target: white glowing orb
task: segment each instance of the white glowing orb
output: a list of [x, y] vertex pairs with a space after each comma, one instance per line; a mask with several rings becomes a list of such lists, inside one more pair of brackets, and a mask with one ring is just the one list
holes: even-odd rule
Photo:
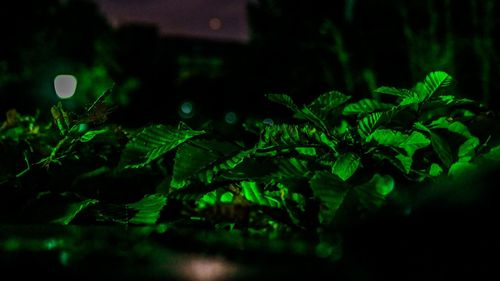
[[72, 75], [68, 75], [64, 74], [66, 75], [59, 75], [55, 77], [54, 82], [54, 86], [57, 96], [62, 99], [67, 99], [72, 97], [75, 93], [77, 85], [77, 78]]

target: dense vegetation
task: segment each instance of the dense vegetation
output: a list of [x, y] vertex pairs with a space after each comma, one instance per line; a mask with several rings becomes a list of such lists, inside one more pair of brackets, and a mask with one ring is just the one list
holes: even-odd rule
[[106, 101], [113, 91], [109, 90], [81, 112], [68, 112], [61, 102], [50, 109], [54, 121], [50, 124], [39, 123], [38, 116], [23, 115], [14, 110], [8, 111], [0, 131], [0, 217], [2, 224], [156, 225], [165, 230], [203, 230], [241, 233], [249, 237], [258, 237], [279, 244], [281, 240], [300, 239], [308, 241], [306, 247], [295, 246], [288, 249], [297, 253], [311, 252], [323, 257], [338, 258], [335, 248], [343, 228], [377, 212], [380, 207], [391, 206], [393, 212], [407, 213], [432, 183], [442, 183], [495, 161], [499, 154], [498, 140], [484, 123], [493, 117], [483, 106], [471, 100], [456, 97], [453, 93], [454, 79], [445, 72], [433, 72], [411, 89], [381, 87], [375, 90], [382, 98], [352, 101], [351, 97], [336, 91], [327, 92], [304, 106], [296, 105], [289, 96], [282, 94], [268, 94], [268, 99], [289, 108], [296, 122], [275, 124], [270, 120], [248, 120], [244, 125], [246, 130], [255, 134], [255, 143], [221, 138], [208, 123], [196, 130], [181, 122], [176, 126], [159, 124], [131, 130], [106, 122], [114, 107]]

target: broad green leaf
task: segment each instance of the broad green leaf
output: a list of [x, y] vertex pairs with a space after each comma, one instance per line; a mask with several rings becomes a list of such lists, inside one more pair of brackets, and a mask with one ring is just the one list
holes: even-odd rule
[[220, 198], [220, 202], [226, 204], [232, 203], [234, 198], [234, 197], [233, 193], [229, 192], [226, 192], [222, 194]]
[[202, 196], [197, 202], [197, 207], [201, 209], [206, 207], [215, 205], [217, 202], [217, 194], [216, 190], [209, 192]]
[[293, 99], [289, 96], [284, 94], [269, 94], [265, 96], [269, 99], [269, 100], [274, 102], [285, 106], [295, 112], [300, 110], [299, 109], [298, 106], [294, 103]]
[[405, 106], [414, 104], [418, 104], [424, 101], [425, 99], [425, 97], [424, 96], [420, 96], [416, 93], [413, 93], [413, 95], [409, 96], [403, 98], [399, 104], [399, 106]]
[[445, 129], [449, 130], [449, 131], [463, 136], [467, 138], [473, 137], [472, 136], [466, 125], [458, 121], [449, 121], [446, 117], [442, 117], [430, 123], [429, 127], [435, 129], [433, 128]]
[[234, 195], [230, 192], [224, 192], [223, 194], [219, 195], [219, 191], [217, 190], [213, 190], [215, 191], [208, 192], [197, 201], [197, 207], [201, 209], [206, 207], [215, 205], [220, 202], [220, 203], [227, 204], [232, 202], [234, 197]]
[[435, 71], [428, 74], [424, 81], [416, 85], [415, 90], [418, 94], [419, 97], [423, 97], [424, 99], [428, 99], [436, 93], [440, 89], [451, 85], [453, 81], [452, 77], [446, 73], [442, 71]]
[[476, 137], [472, 137], [467, 140], [459, 147], [458, 154], [459, 161], [461, 161], [465, 162], [469, 161], [476, 155], [475, 151], [476, 147], [478, 147], [480, 143], [479, 139]]
[[325, 93], [316, 98], [313, 102], [308, 105], [308, 108], [318, 116], [321, 118], [324, 118], [330, 113], [349, 100], [351, 97], [336, 91], [331, 91], [326, 93]]
[[429, 100], [425, 106], [425, 109], [437, 108], [448, 107], [458, 106], [476, 103], [472, 100], [463, 98], [458, 98], [454, 96], [450, 95], [442, 95], [440, 96], [434, 97], [430, 100]]
[[61, 217], [52, 221], [52, 223], [67, 225], [83, 210], [89, 206], [92, 205], [96, 204], [98, 201], [94, 199], [86, 199], [82, 201], [69, 204], [69, 205], [66, 210], [66, 213]]
[[295, 179], [308, 178], [311, 172], [307, 165], [309, 161], [302, 160], [295, 158], [281, 158], [275, 160], [278, 169], [272, 176], [277, 179]]
[[468, 174], [472, 172], [477, 169], [477, 165], [473, 163], [467, 162], [458, 161], [451, 166], [448, 172], [449, 177], [450, 176], [463, 176]]
[[356, 194], [360, 204], [365, 208], [370, 209], [375, 209], [379, 208], [383, 205], [385, 201], [387, 196], [393, 191], [395, 186], [395, 182], [393, 178], [389, 175], [381, 175], [376, 173], [369, 181], [363, 184], [354, 187], [353, 189]]
[[395, 185], [395, 182], [393, 178], [389, 175], [383, 175], [375, 174], [371, 180], [370, 181], [370, 182], [374, 182], [375, 186], [375, 190], [381, 195], [385, 197], [386, 196], [390, 194], [394, 189]]
[[242, 189], [242, 194], [246, 200], [254, 204], [271, 207], [278, 208], [282, 207], [280, 201], [275, 198], [270, 197], [265, 195], [259, 188], [256, 182], [242, 181], [240, 185]]
[[432, 177], [436, 177], [442, 174], [443, 172], [443, 170], [440, 165], [436, 164], [437, 163], [432, 163], [429, 169], [429, 175]]
[[402, 154], [397, 154], [395, 158], [400, 161], [400, 166], [397, 168], [400, 168], [405, 174], [409, 174], [410, 173], [413, 160], [412, 157]]
[[448, 143], [437, 134], [433, 132], [430, 132], [431, 142], [431, 144], [434, 150], [442, 162], [445, 166], [445, 167], [449, 168], [453, 162], [453, 157], [451, 148]]
[[414, 154], [416, 150], [427, 147], [431, 142], [430, 141], [430, 140], [421, 133], [414, 131], [413, 131], [411, 135], [399, 145], [401, 148], [405, 149], [408, 154], [410, 157]]
[[155, 224], [159, 217], [161, 211], [167, 202], [167, 198], [160, 194], [152, 194], [146, 196], [138, 202], [126, 205], [129, 208], [138, 212], [129, 220], [129, 223], [140, 224]]
[[145, 129], [134, 137], [126, 146], [122, 155], [121, 164], [124, 168], [141, 168], [183, 143], [196, 136], [204, 134], [204, 131], [197, 131], [189, 129], [177, 129], [172, 127], [161, 125], [154, 125], [145, 128]]
[[414, 94], [411, 90], [403, 89], [399, 89], [392, 87], [388, 87], [382, 86], [384, 87], [380, 87], [374, 90], [375, 93], [382, 94], [392, 95], [404, 98], [410, 96], [411, 96]]
[[295, 117], [307, 120], [314, 124], [320, 128], [325, 131], [328, 130], [322, 118], [318, 116], [306, 106], [301, 109], [295, 104], [290, 96], [282, 94], [270, 94], [266, 96], [270, 100], [283, 105], [289, 108], [295, 113]]
[[240, 147], [228, 142], [222, 142], [211, 140], [194, 140], [179, 147], [175, 156], [174, 161], [173, 178], [172, 176], [171, 187], [179, 189], [186, 186], [190, 181], [195, 179], [207, 184], [212, 182], [219, 171], [232, 169], [242, 162], [247, 157], [253, 154], [253, 150], [240, 151]]
[[322, 118], [318, 116], [306, 106], [304, 106], [301, 111], [296, 112], [295, 117], [301, 119], [307, 120], [318, 127], [319, 128], [326, 132], [328, 129]]
[[496, 146], [491, 149], [486, 153], [482, 155], [482, 157], [488, 160], [495, 161], [500, 161], [500, 145], [498, 146]]
[[358, 131], [360, 136], [366, 138], [382, 123], [385, 121], [384, 114], [381, 112], [376, 112], [370, 114], [363, 118], [358, 122]]
[[351, 177], [356, 171], [359, 167], [360, 163], [360, 158], [356, 154], [349, 152], [339, 156], [339, 157], [335, 162], [332, 168], [332, 173], [336, 175], [341, 179], [345, 181]]
[[359, 101], [354, 103], [351, 103], [344, 107], [343, 114], [344, 115], [350, 115], [362, 113], [370, 113], [378, 111], [383, 111], [391, 109], [393, 105], [385, 103], [383, 103], [373, 99], [363, 99]]
[[311, 144], [323, 144], [329, 147], [333, 150], [335, 150], [336, 144], [336, 140], [329, 137], [324, 133], [309, 125], [299, 125], [280, 124], [276, 125], [267, 126], [262, 134], [259, 142], [257, 145], [257, 149], [265, 149], [273, 147], [284, 147], [288, 146], [295, 147], [302, 147]]
[[413, 131], [411, 135], [407, 135], [400, 132], [394, 130], [382, 129], [378, 129], [372, 133], [368, 139], [369, 140], [373, 139], [382, 145], [388, 146], [399, 147], [405, 150], [410, 158], [414, 154], [416, 150], [426, 147], [430, 144], [430, 140], [421, 133]]
[[87, 132], [82, 136], [80, 137], [80, 141], [83, 142], [88, 142], [95, 138], [97, 135], [104, 134], [110, 131], [107, 129], [102, 129], [100, 130], [92, 130]]
[[294, 149], [299, 153], [299, 154], [309, 156], [315, 156], [317, 155], [316, 150], [314, 147], [298, 147]]
[[344, 202], [345, 197], [350, 189], [348, 185], [338, 179], [338, 177], [332, 174], [325, 171], [319, 171], [311, 178], [310, 182], [310, 186], [312, 190], [315, 197], [320, 200], [323, 206], [320, 210], [319, 217], [321, 224], [328, 224], [332, 223], [338, 210]]
[[381, 145], [390, 146], [398, 146], [406, 140], [408, 139], [408, 135], [407, 135], [395, 130], [385, 129], [377, 129], [369, 136], [368, 141], [372, 140], [373, 139], [374, 140]]

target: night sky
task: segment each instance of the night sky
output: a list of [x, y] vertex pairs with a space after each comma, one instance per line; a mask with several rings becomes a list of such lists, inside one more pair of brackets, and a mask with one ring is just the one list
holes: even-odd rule
[[117, 26], [129, 23], [145, 23], [157, 25], [161, 34], [165, 35], [203, 38], [220, 40], [243, 41], [248, 41], [248, 31], [246, 15], [246, 7], [248, 0], [96, 0], [104, 14], [105, 14], [112, 25]]

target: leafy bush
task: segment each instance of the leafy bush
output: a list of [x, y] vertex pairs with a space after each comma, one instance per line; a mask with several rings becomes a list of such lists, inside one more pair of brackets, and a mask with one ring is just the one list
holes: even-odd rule
[[269, 100], [286, 106], [293, 114], [295, 123], [273, 124], [261, 122], [246, 122], [245, 129], [255, 133], [258, 140], [252, 147], [233, 140], [220, 139], [208, 129], [192, 129], [182, 122], [177, 126], [153, 125], [137, 130], [128, 130], [106, 122], [112, 107], [105, 102], [111, 91], [105, 93], [81, 114], [69, 113], [59, 104], [51, 108], [55, 126], [40, 124], [35, 117], [21, 115], [12, 109], [0, 130], [0, 186], [2, 191], [1, 220], [7, 223], [103, 224], [159, 224], [176, 228], [188, 227], [229, 230], [267, 237], [293, 237], [297, 235], [321, 234], [317, 249], [319, 255], [327, 256], [331, 254], [330, 233], [386, 205], [398, 206], [402, 211], [413, 204], [412, 199], [430, 182], [442, 181], [474, 169], [483, 162], [495, 161], [500, 147], [492, 147], [490, 133], [475, 135], [474, 125], [486, 109], [472, 100], [458, 98], [453, 95], [453, 78], [446, 73], [438, 71], [431, 73], [412, 89], [378, 88], [375, 92], [382, 95], [382, 100], [370, 99], [351, 101], [351, 97], [336, 91], [325, 93], [306, 105], [297, 106], [289, 96], [281, 94], [268, 94]]

